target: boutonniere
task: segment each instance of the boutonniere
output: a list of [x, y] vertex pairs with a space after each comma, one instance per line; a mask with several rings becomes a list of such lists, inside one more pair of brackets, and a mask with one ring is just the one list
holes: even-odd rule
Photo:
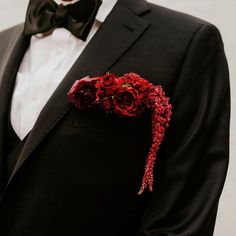
[[123, 117], [132, 117], [139, 118], [144, 112], [148, 110], [151, 112], [152, 122], [152, 143], [148, 154], [147, 155], [141, 187], [138, 194], [142, 194], [145, 188], [149, 187], [149, 191], [153, 192], [153, 172], [158, 150], [160, 145], [164, 138], [164, 134], [166, 129], [169, 125], [170, 118], [172, 114], [172, 106], [161, 85], [156, 86], [135, 73], [127, 73], [122, 76], [118, 76], [108, 73], [103, 76], [95, 77], [91, 78], [88, 76], [79, 80], [76, 80], [67, 95], [69, 102], [74, 104], [78, 109], [80, 111], [95, 109], [102, 109], [109, 114], [111, 112]]

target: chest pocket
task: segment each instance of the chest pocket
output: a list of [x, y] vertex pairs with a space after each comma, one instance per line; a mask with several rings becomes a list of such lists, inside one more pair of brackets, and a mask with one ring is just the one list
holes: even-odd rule
[[103, 133], [121, 133], [124, 135], [133, 135], [131, 134], [139, 135], [143, 132], [150, 132], [151, 128], [151, 118], [149, 113], [145, 113], [142, 117], [137, 118], [129, 117], [121, 117], [116, 114], [108, 114], [102, 110], [91, 111], [87, 111], [79, 112], [75, 107], [72, 112], [73, 112], [72, 117], [72, 128], [86, 129], [90, 130], [94, 132]]

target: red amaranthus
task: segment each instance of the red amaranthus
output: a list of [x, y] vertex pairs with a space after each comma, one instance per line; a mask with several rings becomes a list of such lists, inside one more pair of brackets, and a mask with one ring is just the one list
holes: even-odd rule
[[152, 119], [152, 143], [148, 154], [146, 160], [145, 168], [142, 183], [138, 194], [142, 194], [144, 190], [148, 187], [149, 191], [153, 191], [153, 176], [154, 164], [155, 164], [159, 147], [164, 138], [164, 134], [166, 129], [169, 125], [170, 118], [172, 114], [172, 106], [169, 102], [169, 99], [166, 95], [161, 85], [154, 85], [137, 74], [132, 72], [119, 76], [109, 73], [102, 76], [90, 78], [89, 76], [76, 81], [68, 93], [68, 100], [72, 103], [81, 111], [88, 109], [92, 109], [101, 107], [103, 109], [108, 113], [113, 112], [122, 117], [140, 117], [147, 109], [150, 110]]

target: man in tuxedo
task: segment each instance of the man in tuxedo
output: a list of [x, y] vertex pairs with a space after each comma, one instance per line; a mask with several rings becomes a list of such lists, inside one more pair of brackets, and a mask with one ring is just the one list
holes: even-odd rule
[[[106, 236], [209, 236], [213, 234], [219, 200], [226, 176], [229, 154], [230, 88], [227, 62], [220, 33], [214, 25], [203, 20], [149, 3], [144, 0], [84, 0], [76, 1], [31, 0], [27, 12], [26, 22], [0, 33], [0, 173], [1, 179], [0, 236], [66, 236], [70, 235], [89, 236], [99, 235]], [[159, 150], [154, 172], [154, 189], [152, 193], [147, 190], [141, 195], [137, 195], [141, 182], [147, 153], [151, 143], [151, 123], [148, 115], [140, 119], [124, 118], [98, 111], [79, 112], [67, 99], [67, 93], [75, 81], [89, 75], [90, 77], [102, 75], [109, 72], [119, 75], [130, 72], [135, 72], [155, 85], [161, 85], [170, 99], [173, 114]]]

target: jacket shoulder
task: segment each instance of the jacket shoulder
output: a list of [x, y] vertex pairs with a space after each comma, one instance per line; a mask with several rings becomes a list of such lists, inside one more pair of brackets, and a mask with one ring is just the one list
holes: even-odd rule
[[12, 39], [13, 41], [18, 34], [19, 36], [19, 32], [23, 32], [22, 31], [24, 24], [22, 23], [7, 29], [0, 32], [0, 49], [1, 55], [6, 49], [7, 51], [7, 47], [10, 43], [11, 45]]
[[11, 27], [4, 30], [0, 31], [0, 39], [8, 37], [13, 37], [14, 35], [15, 34], [20, 31], [22, 31], [24, 24], [25, 23], [20, 23], [22, 24], [18, 24], [16, 25]]
[[154, 26], [161, 25], [164, 30], [164, 27], [166, 31], [171, 31], [181, 33], [192, 33], [194, 32], [203, 26], [206, 26], [218, 32], [219, 34], [219, 29], [215, 25], [208, 21], [189, 14], [171, 9], [151, 3], [148, 3], [150, 10], [149, 19]]

